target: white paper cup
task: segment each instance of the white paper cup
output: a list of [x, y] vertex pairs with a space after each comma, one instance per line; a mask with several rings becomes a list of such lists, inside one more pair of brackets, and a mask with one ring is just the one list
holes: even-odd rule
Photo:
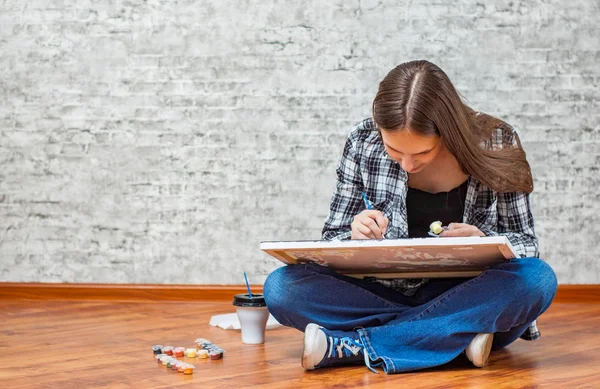
[[261, 344], [265, 342], [265, 334], [266, 324], [269, 317], [269, 313], [262, 294], [252, 294], [251, 298], [248, 294], [235, 295], [233, 304], [237, 309], [237, 314], [241, 327], [242, 343], [247, 344]]

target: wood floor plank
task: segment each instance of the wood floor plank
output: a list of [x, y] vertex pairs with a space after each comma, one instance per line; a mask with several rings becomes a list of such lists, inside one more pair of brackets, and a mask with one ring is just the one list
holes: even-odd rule
[[[399, 385], [414, 388], [538, 388], [600, 388], [600, 304], [554, 304], [539, 320], [543, 337], [534, 343], [519, 340], [503, 350], [493, 351], [487, 368], [477, 369], [462, 356], [441, 367], [394, 375], [373, 374], [363, 366], [305, 372], [300, 365], [302, 333], [285, 327], [267, 331], [267, 342], [263, 345], [242, 345], [239, 331], [227, 331], [207, 325], [211, 315], [234, 312], [229, 302], [143, 302], [16, 300], [0, 300], [2, 319], [0, 330], [0, 380], [3, 388], [182, 388], [190, 387], [231, 388], [321, 388], [325, 387], [348, 388], [365, 387], [380, 388]], [[219, 361], [193, 360], [197, 368], [194, 376], [187, 376], [168, 370], [155, 362], [150, 348], [154, 344], [192, 347], [196, 337], [208, 338], [226, 350], [225, 358]]]

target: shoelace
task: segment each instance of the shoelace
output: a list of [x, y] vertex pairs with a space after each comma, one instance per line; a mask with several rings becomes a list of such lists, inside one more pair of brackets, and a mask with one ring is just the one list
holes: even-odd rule
[[370, 360], [367, 353], [364, 349], [364, 346], [360, 342], [353, 339], [349, 337], [338, 338], [334, 338], [330, 336], [329, 339], [329, 345], [330, 343], [328, 358], [331, 358], [334, 348], [337, 352], [337, 358], [340, 358], [353, 356], [357, 356], [362, 349], [365, 364], [369, 370], [377, 374], [379, 374], [376, 370], [372, 368], [370, 364]]

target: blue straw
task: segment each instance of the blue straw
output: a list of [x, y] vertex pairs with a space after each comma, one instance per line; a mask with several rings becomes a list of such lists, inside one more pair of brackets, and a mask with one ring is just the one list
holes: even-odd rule
[[250, 288], [247, 277], [245, 272], [244, 271], [244, 276], [246, 284], [248, 290], [248, 294], [250, 298], [252, 298], [252, 294], [251, 293]]

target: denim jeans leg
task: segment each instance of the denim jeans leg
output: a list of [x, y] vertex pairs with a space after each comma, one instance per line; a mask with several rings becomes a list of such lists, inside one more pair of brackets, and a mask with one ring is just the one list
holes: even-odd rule
[[264, 284], [264, 296], [270, 313], [282, 324], [303, 331], [308, 323], [315, 323], [329, 329], [351, 331], [358, 327], [376, 327], [393, 320], [398, 313], [412, 308], [410, 299], [378, 283], [369, 283], [362, 280], [341, 275], [328, 268], [313, 264], [287, 265], [277, 269], [270, 274]]
[[528, 325], [549, 307], [555, 294], [557, 286], [556, 276], [548, 264], [537, 258], [522, 258], [496, 265], [479, 275], [447, 291], [429, 302], [402, 312], [393, 320], [381, 326], [359, 329], [359, 333], [371, 360], [383, 362], [384, 370], [388, 373], [395, 373], [437, 366], [449, 362], [461, 353], [477, 333], [507, 332], [516, 327]]
[[496, 332], [493, 341], [492, 350], [496, 350], [501, 349], [506, 347], [510, 344], [519, 339], [522, 334], [526, 331], [530, 324], [531, 323], [524, 323], [512, 328], [508, 331], [504, 332]]

